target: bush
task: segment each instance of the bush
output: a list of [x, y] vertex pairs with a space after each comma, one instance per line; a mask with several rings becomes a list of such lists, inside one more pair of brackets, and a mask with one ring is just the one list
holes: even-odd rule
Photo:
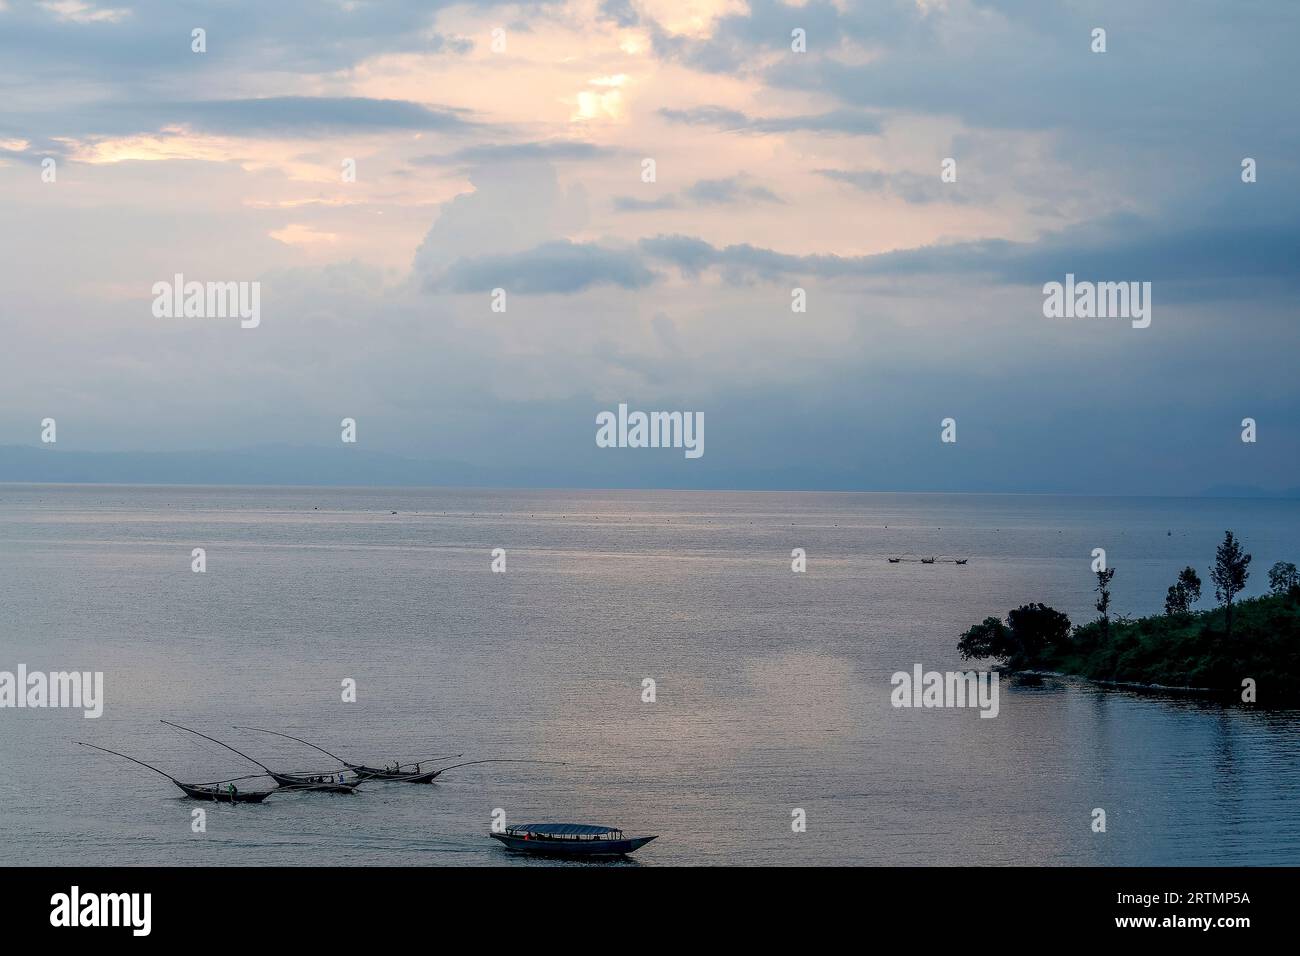
[[958, 649], [963, 659], [996, 659], [1016, 669], [1024, 669], [1037, 663], [1047, 649], [1068, 641], [1072, 624], [1065, 614], [1041, 603], [1025, 605], [1009, 612], [1006, 623], [995, 617], [989, 617], [966, 631], [959, 640]]
[[1013, 644], [1016, 648], [1017, 654], [1024, 662], [1031, 663], [1038, 660], [1046, 650], [1068, 641], [1071, 625], [1067, 615], [1041, 603], [1025, 605], [1008, 613], [1008, 620]]
[[[1231, 638], [1227, 633], [1226, 608], [1168, 616], [1158, 615], [1127, 621], [1112, 621], [1108, 635], [1098, 620], [1076, 628], [1069, 640], [1050, 640], [1031, 663], [1033, 669], [1049, 670], [1100, 680], [1220, 690], [1230, 699], [1239, 699], [1244, 678], [1256, 681], [1260, 703], [1268, 707], [1300, 702], [1300, 585], [1285, 593], [1237, 602]], [[1009, 656], [1011, 667], [1023, 667], [1020, 645], [1012, 629], [1007, 628], [1007, 644], [1014, 652]]]
[[986, 659], [990, 658], [1003, 659], [1010, 656], [1013, 650], [1010, 641], [1010, 633], [1002, 620], [996, 617], [988, 617], [981, 623], [973, 626], [963, 634], [958, 643], [958, 649], [963, 659]]

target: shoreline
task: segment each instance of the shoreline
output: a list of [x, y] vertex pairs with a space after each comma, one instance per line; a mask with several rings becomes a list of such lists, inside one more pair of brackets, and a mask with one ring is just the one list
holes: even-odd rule
[[1145, 695], [1156, 696], [1171, 695], [1228, 706], [1239, 709], [1261, 710], [1273, 713], [1279, 712], [1300, 711], [1300, 699], [1284, 699], [1279, 703], [1266, 705], [1255, 702], [1249, 704], [1240, 700], [1237, 688], [1207, 688], [1112, 680], [1088, 677], [1084, 675], [1045, 670], [1005, 670], [999, 672], [1012, 677], [1024, 676], [1087, 683], [1104, 689], [1125, 690]]
[[1085, 675], [1045, 670], [1006, 670], [1007, 674], [1014, 677], [1024, 676], [1081, 681], [1104, 687], [1160, 693], [1173, 693], [1199, 697], [1229, 697], [1235, 694], [1236, 688], [1215, 688], [1183, 686], [1092, 678]]

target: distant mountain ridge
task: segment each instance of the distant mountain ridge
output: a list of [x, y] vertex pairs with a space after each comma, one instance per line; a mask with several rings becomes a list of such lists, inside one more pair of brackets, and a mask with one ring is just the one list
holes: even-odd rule
[[[609, 470], [585, 469], [580, 462], [566, 468], [480, 466], [456, 460], [423, 460], [360, 448], [265, 444], [234, 449], [160, 452], [110, 452], [65, 450], [49, 446], [0, 445], [0, 482], [17, 483], [234, 485], [496, 487], [531, 488], [649, 488], [691, 490], [822, 491], [865, 491], [967, 493], [1079, 494], [1073, 489], [997, 487], [987, 482], [971, 482], [962, 487], [890, 488], [853, 473], [818, 479], [818, 469], [777, 465], [761, 471], [748, 471], [738, 480], [735, 472], [710, 472], [707, 467], [674, 472], [638, 469], [628, 457]], [[1271, 499], [1300, 499], [1300, 487], [1274, 491], [1256, 486], [1222, 484], [1200, 491], [1199, 497]]]
[[318, 446], [264, 445], [226, 451], [136, 452], [63, 451], [39, 446], [0, 446], [0, 482], [256, 485], [474, 485], [500, 483], [497, 472], [457, 462], [425, 461], [358, 449], [348, 449], [346, 454]]
[[1271, 499], [1280, 498], [1285, 499], [1300, 498], [1300, 486], [1290, 488], [1279, 491], [1272, 491], [1255, 485], [1219, 484], [1211, 487], [1202, 492], [1202, 496], [1209, 497], [1232, 498], [1267, 498]]

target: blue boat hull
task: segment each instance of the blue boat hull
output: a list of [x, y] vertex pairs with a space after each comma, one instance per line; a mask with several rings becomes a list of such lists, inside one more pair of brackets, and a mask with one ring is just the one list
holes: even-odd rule
[[511, 850], [545, 855], [590, 857], [595, 856], [619, 856], [631, 853], [653, 840], [655, 836], [628, 838], [617, 840], [552, 840], [533, 838], [526, 839], [501, 833], [489, 833], [490, 837], [497, 840]]

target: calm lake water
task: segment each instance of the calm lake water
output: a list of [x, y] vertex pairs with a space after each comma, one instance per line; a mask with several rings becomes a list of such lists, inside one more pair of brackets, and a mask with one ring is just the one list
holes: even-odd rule
[[[1156, 611], [1182, 565], [1206, 569], [1224, 529], [1234, 529], [1255, 556], [1249, 594], [1259, 593], [1274, 560], [1300, 560], [1300, 502], [947, 495], [22, 486], [0, 486], [0, 670], [103, 670], [107, 689], [104, 716], [85, 720], [78, 711], [0, 709], [0, 864], [273, 864], [530, 865], [485, 838], [495, 808], [511, 822], [589, 821], [662, 835], [626, 864], [1300, 864], [1300, 722], [1296, 711], [1230, 708], [1050, 681], [1037, 688], [1002, 686], [999, 717], [980, 720], [977, 711], [891, 709], [889, 676], [896, 670], [957, 668], [956, 638], [970, 622], [1039, 599], [1083, 620], [1090, 616], [1090, 550], [1103, 546], [1116, 570], [1114, 609], [1129, 616]], [[138, 756], [190, 781], [238, 775], [251, 769], [231, 753], [157, 723], [162, 717], [190, 724], [283, 769], [327, 770], [332, 761], [294, 743], [232, 729], [235, 723], [274, 728], [369, 762], [458, 751], [472, 758], [530, 758], [564, 763], [490, 763], [449, 772], [436, 787], [370, 783], [354, 796], [276, 795], [262, 805], [222, 806], [185, 801], [163, 777], [73, 744], [81, 739]], [[902, 554], [969, 557], [969, 565], [885, 562]], [[791, 573], [791, 549], [807, 549], [808, 573]], [[490, 573], [491, 549], [506, 549], [507, 573]], [[191, 832], [191, 810], [207, 808], [207, 833]], [[207, 549], [207, 573], [190, 571], [193, 547]], [[1108, 832], [1091, 832], [1092, 808], [1106, 809]], [[791, 832], [792, 809], [806, 810], [807, 832]], [[656, 680], [657, 702], [641, 702], [643, 678]], [[343, 679], [357, 681], [358, 701], [341, 701]]]

